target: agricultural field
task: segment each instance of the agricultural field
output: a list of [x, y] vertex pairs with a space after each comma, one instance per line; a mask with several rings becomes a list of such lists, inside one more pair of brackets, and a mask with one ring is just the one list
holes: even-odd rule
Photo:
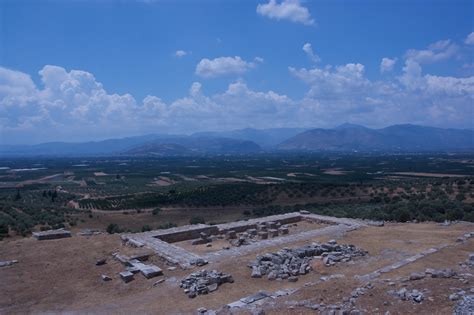
[[282, 213], [303, 209], [316, 213], [345, 217], [405, 222], [414, 220], [423, 221], [465, 220], [474, 222], [474, 155], [381, 155], [264, 154], [258, 155], [149, 158], [124, 157], [94, 158], [0, 159], [0, 238], [26, 236], [33, 231], [64, 227], [73, 229], [92, 228], [115, 231], [140, 231], [199, 222], [216, 223]]

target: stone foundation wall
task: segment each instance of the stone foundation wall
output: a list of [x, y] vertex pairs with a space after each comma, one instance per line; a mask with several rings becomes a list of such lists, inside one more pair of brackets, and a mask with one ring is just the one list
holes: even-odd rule
[[204, 225], [206, 226], [201, 226], [194, 228], [191, 226], [185, 226], [181, 229], [176, 231], [169, 231], [165, 234], [159, 235], [154, 236], [154, 237], [166, 242], [171, 243], [179, 242], [181, 241], [199, 238], [201, 231], [209, 235], [218, 234], [218, 230], [217, 226], [212, 226]]
[[240, 221], [222, 224], [217, 225], [220, 233], [224, 234], [229, 231], [232, 230], [236, 232], [243, 232], [249, 229], [254, 229], [258, 226], [256, 225], [267, 222], [273, 222], [277, 223], [278, 222], [282, 224], [286, 224], [298, 222], [302, 220], [302, 216], [298, 213], [287, 213], [289, 214], [276, 215], [259, 218], [247, 220], [248, 221]]

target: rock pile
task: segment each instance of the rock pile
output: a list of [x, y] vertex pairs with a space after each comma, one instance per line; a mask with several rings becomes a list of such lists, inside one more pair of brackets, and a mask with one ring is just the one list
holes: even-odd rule
[[456, 239], [457, 242], [465, 242], [471, 238], [472, 237], [474, 237], [474, 232], [469, 232], [471, 233], [465, 233], [465, 234], [461, 236]]
[[472, 254], [469, 254], [467, 261], [467, 265], [471, 267], [474, 267], [474, 253], [470, 253]]
[[197, 296], [195, 295], [207, 294], [216, 290], [221, 284], [226, 283], [233, 283], [234, 281], [231, 275], [216, 271], [216, 270], [209, 271], [204, 269], [198, 272], [192, 273], [187, 277], [181, 281], [180, 287], [184, 289], [184, 293], [188, 295], [189, 298], [193, 298]]
[[453, 314], [456, 315], [474, 314], [474, 295], [466, 295], [460, 300], [459, 300], [454, 309]]
[[405, 287], [397, 291], [393, 290], [388, 291], [389, 294], [399, 297], [401, 300], [405, 301], [407, 300], [412, 301], [417, 303], [421, 303], [424, 299], [424, 294], [418, 290], [414, 289], [410, 291], [408, 291]]
[[451, 278], [456, 276], [457, 274], [453, 270], [448, 268], [448, 269], [437, 270], [429, 268], [425, 271], [426, 274], [430, 274], [432, 278]]
[[268, 280], [283, 279], [288, 279], [288, 281], [298, 281], [297, 276], [307, 274], [311, 269], [310, 261], [313, 259], [322, 259], [326, 266], [330, 266], [340, 262], [348, 262], [354, 257], [367, 255], [367, 252], [357, 248], [353, 245], [338, 245], [336, 241], [332, 240], [327, 243], [321, 244], [315, 243], [305, 246], [293, 249], [285, 248], [275, 253], [269, 253], [262, 255], [257, 255], [256, 260], [247, 265], [252, 269], [251, 278], [260, 278], [266, 274]]

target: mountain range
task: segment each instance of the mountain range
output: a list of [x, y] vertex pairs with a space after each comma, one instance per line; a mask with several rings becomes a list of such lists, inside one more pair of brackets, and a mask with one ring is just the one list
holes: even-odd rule
[[372, 129], [361, 126], [348, 124], [344, 124], [334, 129], [312, 129], [301, 133], [284, 141], [276, 147], [280, 150], [309, 151], [331, 151], [346, 152], [357, 151], [368, 152], [372, 151], [405, 152], [448, 151], [472, 151], [474, 148], [474, 130], [445, 129], [413, 125], [408, 124], [400, 125], [395, 125], [380, 129]]
[[141, 136], [78, 143], [52, 142], [33, 145], [0, 145], [0, 156], [103, 156], [110, 155], [169, 156], [213, 154], [250, 154], [268, 151], [345, 152], [393, 152], [474, 151], [474, 130], [446, 129], [413, 125], [395, 125], [380, 129], [372, 129], [362, 126], [350, 124], [344, 124], [333, 129], [274, 128], [270, 129], [244, 129], [220, 132], [202, 132], [189, 135], [178, 135], [152, 134]]

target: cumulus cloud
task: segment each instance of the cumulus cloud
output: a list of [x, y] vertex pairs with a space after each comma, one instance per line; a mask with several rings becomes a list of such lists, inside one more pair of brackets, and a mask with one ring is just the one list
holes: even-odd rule
[[179, 58], [183, 57], [189, 54], [190, 54], [190, 52], [182, 50], [177, 50], [174, 55]]
[[67, 70], [58, 66], [47, 65], [39, 71], [41, 84], [36, 85], [28, 75], [22, 72], [0, 67], [0, 143], [18, 142], [63, 141], [75, 141], [84, 140], [84, 136], [92, 138], [103, 138], [157, 132], [183, 133], [203, 130], [237, 128], [246, 126], [267, 127], [284, 124], [288, 116], [284, 113], [293, 102], [290, 98], [272, 91], [264, 92], [251, 90], [244, 81], [238, 81], [230, 84], [224, 92], [211, 96], [205, 95], [201, 82], [194, 82], [190, 87], [188, 95], [167, 103], [157, 96], [149, 95], [139, 102], [130, 94], [119, 95], [107, 92], [101, 83], [97, 81], [92, 73], [79, 70]]
[[322, 68], [305, 69], [307, 68], [296, 69], [292, 67], [289, 67], [289, 72], [296, 77], [309, 84], [312, 87], [308, 93], [311, 97], [324, 98], [326, 99], [335, 97], [340, 98], [346, 98], [359, 93], [364, 93], [364, 87], [368, 84], [368, 80], [364, 76], [365, 67], [361, 64], [349, 63], [349, 64], [321, 69]]
[[[330, 127], [347, 121], [377, 127], [398, 123], [410, 123], [451, 127], [472, 128], [472, 105], [474, 101], [474, 76], [458, 77], [427, 73], [422, 64], [427, 63], [427, 53], [407, 53], [400, 76], [387, 76], [377, 81], [367, 78], [365, 65], [355, 62], [338, 65], [327, 65], [304, 68], [288, 67], [289, 74], [307, 86], [306, 93], [299, 98], [292, 98], [276, 91], [255, 91], [242, 80], [231, 82], [224, 91], [212, 95], [206, 94], [206, 86], [200, 82], [192, 83], [187, 94], [166, 103], [159, 96], [149, 95], [142, 100], [137, 100], [130, 94], [118, 94], [109, 92], [90, 72], [79, 70], [68, 70], [60, 66], [46, 65], [39, 72], [39, 80], [36, 84], [28, 74], [0, 66], [0, 142], [34, 142], [55, 140], [73, 141], [84, 140], [84, 134], [91, 138], [105, 138], [157, 132], [182, 133], [209, 130], [224, 130], [250, 127], [259, 128], [282, 127]], [[238, 57], [222, 57], [200, 63], [195, 72], [205, 78], [228, 74], [242, 74], [264, 60], [256, 59], [250, 63]], [[426, 49], [436, 54], [447, 52], [452, 42], [437, 42]], [[443, 60], [443, 58], [430, 56], [431, 60]]]
[[380, 67], [380, 71], [381, 73], [388, 72], [392, 71], [397, 61], [397, 58], [392, 59], [385, 57], [384, 57], [381, 62]]
[[305, 7], [301, 5], [299, 0], [284, 0], [280, 3], [277, 2], [277, 0], [269, 0], [269, 2], [264, 4], [259, 4], [256, 10], [259, 15], [265, 16], [272, 19], [281, 20], [288, 20], [292, 22], [299, 23], [306, 25], [314, 25], [315, 23], [314, 19], [312, 19], [309, 10]]
[[412, 123], [419, 124], [464, 127], [473, 128], [472, 115], [465, 114], [472, 112], [472, 104], [474, 100], [474, 77], [461, 78], [423, 74], [422, 66], [415, 59], [409, 58], [405, 60], [402, 75], [392, 80], [375, 81], [368, 79], [365, 75], [365, 66], [359, 63], [352, 63], [336, 66], [317, 67], [310, 69], [289, 67], [289, 73], [306, 83], [310, 87], [304, 98], [298, 102], [300, 115], [295, 118], [304, 126], [310, 118], [317, 126], [328, 126], [328, 121], [332, 125], [346, 121], [364, 124], [370, 123], [374, 126], [382, 126], [397, 123]]
[[421, 64], [435, 63], [449, 59], [453, 57], [458, 53], [459, 47], [450, 40], [442, 40], [429, 45], [427, 49], [421, 50], [412, 49], [408, 50], [405, 57], [414, 61]]
[[255, 67], [255, 63], [246, 61], [238, 56], [233, 57], [219, 57], [211, 60], [206, 58], [203, 59], [197, 64], [195, 72], [198, 75], [205, 78], [210, 78], [227, 75], [234, 74], [240, 75]]
[[310, 43], [305, 43], [303, 46], [302, 50], [303, 50], [311, 61], [317, 63], [321, 61], [320, 57], [316, 54], [314, 52]]
[[474, 32], [471, 32], [466, 38], [464, 42], [465, 44], [470, 45], [474, 45]]

